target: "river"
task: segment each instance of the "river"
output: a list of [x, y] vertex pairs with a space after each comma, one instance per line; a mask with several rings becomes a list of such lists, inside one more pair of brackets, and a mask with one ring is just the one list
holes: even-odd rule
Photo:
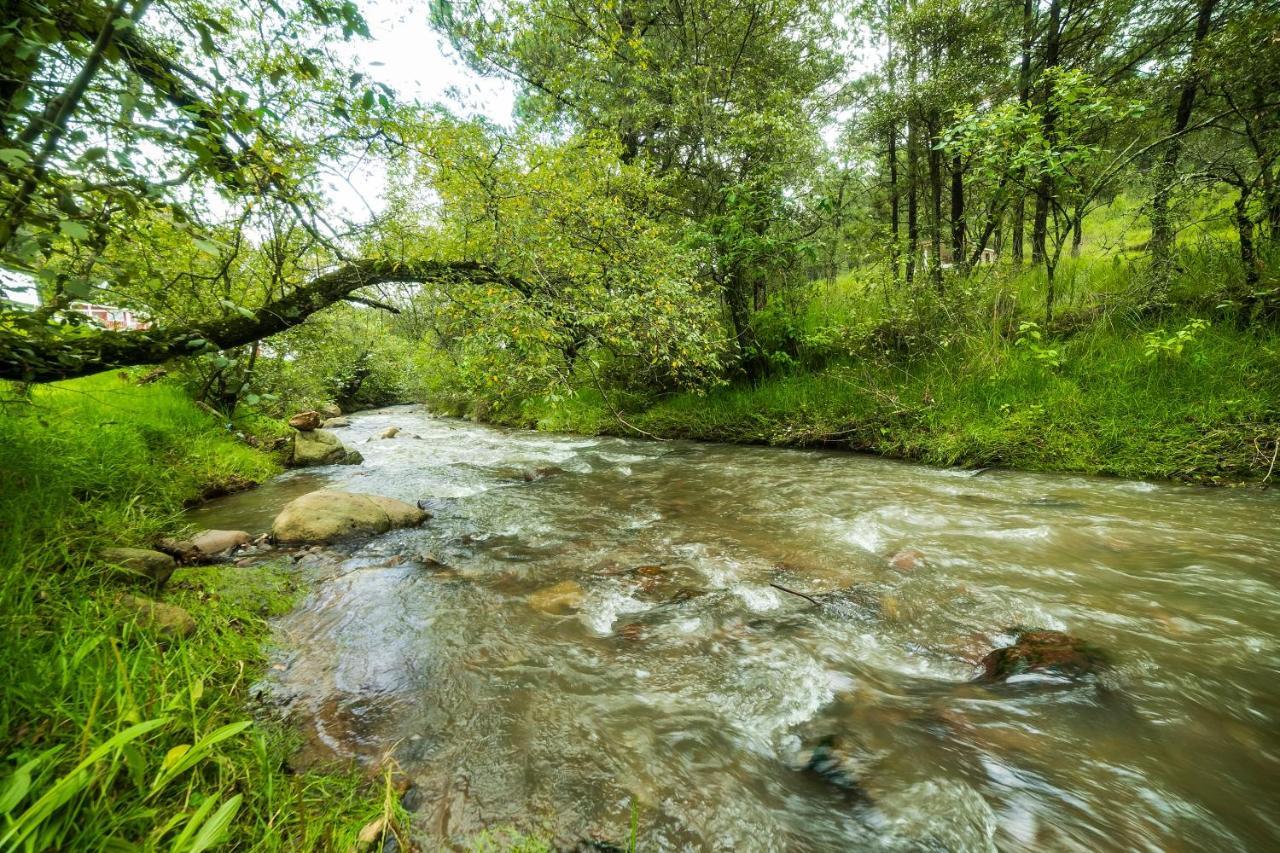
[[[192, 512], [198, 525], [260, 532], [288, 499], [323, 486], [425, 502], [435, 516], [423, 526], [308, 555], [297, 563], [313, 583], [304, 603], [277, 624], [281, 650], [263, 691], [298, 724], [307, 741], [299, 762], [395, 760], [415, 785], [405, 797], [425, 846], [451, 846], [488, 827], [513, 826], [567, 843], [594, 838], [625, 846], [634, 807], [640, 850], [1274, 850], [1280, 841], [1280, 499], [1257, 489], [1216, 490], [1089, 477], [943, 470], [844, 453], [555, 435], [493, 428], [401, 406], [353, 415], [337, 434], [366, 457], [363, 465], [302, 470]], [[1095, 677], [981, 685], [973, 681], [983, 654], [1009, 643], [1016, 625], [1064, 631], [1107, 650], [1113, 664]], [[839, 744], [847, 786], [808, 768], [814, 746]], [[402, 430], [394, 439], [375, 438], [390, 425]]]

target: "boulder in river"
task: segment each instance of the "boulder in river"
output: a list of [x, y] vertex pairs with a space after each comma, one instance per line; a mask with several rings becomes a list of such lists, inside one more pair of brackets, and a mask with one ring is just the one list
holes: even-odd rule
[[400, 432], [400, 428], [394, 426], [390, 426], [384, 430], [379, 435], [379, 439], [392, 439]]
[[290, 427], [300, 431], [313, 431], [320, 427], [322, 419], [321, 413], [315, 411], [304, 411], [296, 414], [290, 418], [288, 422]]
[[359, 464], [364, 460], [359, 453], [346, 447], [338, 437], [327, 430], [319, 429], [312, 431], [299, 431], [295, 433], [291, 464], [296, 467], [333, 464]]
[[127, 576], [161, 585], [168, 581], [175, 569], [177, 564], [174, 558], [168, 554], [155, 550], [127, 547], [112, 547], [101, 552], [103, 560]]
[[402, 527], [415, 526], [428, 518], [429, 514], [413, 505], [387, 497], [334, 490], [321, 490], [301, 496], [286, 505], [273, 522], [272, 531], [275, 541], [285, 543], [310, 543], [329, 542], [352, 536], [371, 535]]
[[322, 428], [329, 429], [347, 427], [350, 425], [349, 419], [344, 416], [335, 416], [327, 419], [322, 423]]
[[555, 465], [545, 465], [541, 466], [525, 468], [521, 473], [521, 478], [526, 482], [531, 482], [564, 473], [565, 470]]
[[530, 606], [537, 611], [549, 614], [559, 614], [579, 608], [583, 602], [585, 597], [582, 588], [576, 581], [567, 580], [560, 583], [541, 589], [530, 595], [528, 601]]
[[339, 417], [343, 415], [342, 409], [335, 403], [327, 403], [319, 408], [318, 411], [323, 417], [331, 419]]
[[179, 606], [155, 601], [151, 599], [130, 595], [124, 595], [119, 598], [119, 603], [126, 609], [135, 614], [138, 624], [143, 627], [169, 637], [187, 637], [194, 633], [197, 627], [194, 618], [184, 609]]
[[250, 544], [251, 538], [247, 532], [232, 530], [215, 530], [204, 530], [190, 538], [190, 544], [199, 556], [207, 558], [219, 556], [235, 548]]
[[1096, 673], [1110, 666], [1110, 659], [1103, 650], [1080, 639], [1058, 631], [1034, 630], [1018, 632], [1014, 645], [994, 650], [985, 656], [981, 663], [983, 671], [977, 680], [986, 683], [1006, 682], [1016, 678], [1034, 675], [1073, 679]]

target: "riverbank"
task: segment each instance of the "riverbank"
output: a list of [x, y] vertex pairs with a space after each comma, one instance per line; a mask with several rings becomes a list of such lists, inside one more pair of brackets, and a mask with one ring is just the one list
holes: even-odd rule
[[[183, 505], [204, 495], [262, 481], [281, 470], [275, 459], [232, 435], [175, 387], [137, 384], [111, 373], [75, 382], [36, 387], [28, 399], [6, 386], [0, 424], [0, 585], [0, 677], [6, 687], [0, 694], [0, 849], [27, 843], [31, 849], [103, 849], [117, 843], [193, 851], [224, 840], [239, 850], [352, 849], [361, 829], [393, 807], [383, 782], [346, 772], [294, 773], [288, 765], [297, 737], [283, 726], [251, 719], [249, 689], [265, 668], [270, 618], [290, 609], [300, 593], [287, 566], [183, 568], [159, 591], [114, 580], [99, 556], [106, 546], [150, 545], [159, 535], [181, 529]], [[188, 638], [167, 635], [128, 604], [127, 595], [146, 596], [187, 609], [197, 626]], [[265, 421], [239, 427], [273, 429]]]
[[1274, 480], [1280, 427], [1280, 334], [1263, 330], [1242, 331], [1227, 324], [1201, 325], [1189, 316], [1139, 324], [1096, 324], [1076, 333], [1051, 337], [1031, 328], [1009, 336], [963, 336], [910, 357], [875, 351], [855, 340], [843, 353], [798, 352], [794, 364], [755, 384], [729, 384], [701, 394], [639, 395], [590, 388], [560, 399], [532, 398], [501, 405], [445, 394], [427, 401], [436, 409], [505, 425], [590, 434], [676, 438], [795, 447], [836, 447], [941, 466], [1006, 467], [1030, 471], [1096, 474], [1212, 485], [1267, 483]]

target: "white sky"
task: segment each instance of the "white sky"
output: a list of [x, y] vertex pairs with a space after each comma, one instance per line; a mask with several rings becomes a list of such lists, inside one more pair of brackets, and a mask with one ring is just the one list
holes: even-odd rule
[[[511, 126], [516, 93], [515, 87], [508, 80], [477, 75], [458, 58], [446, 39], [430, 27], [427, 4], [402, 0], [365, 0], [359, 5], [369, 25], [371, 40], [356, 39], [349, 44], [350, 54], [358, 67], [373, 79], [394, 88], [403, 100], [429, 104], [442, 103], [455, 113], [464, 116], [484, 116], [499, 124]], [[334, 179], [328, 188], [338, 214], [356, 221], [366, 220], [372, 211], [382, 210], [382, 196], [385, 186], [385, 172], [377, 163], [370, 163], [357, 170], [348, 181]]]

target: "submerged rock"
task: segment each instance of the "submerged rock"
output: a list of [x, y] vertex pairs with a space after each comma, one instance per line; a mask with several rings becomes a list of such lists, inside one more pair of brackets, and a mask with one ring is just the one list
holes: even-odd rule
[[320, 413], [316, 411], [304, 411], [296, 414], [289, 419], [288, 423], [290, 427], [300, 431], [312, 431], [320, 427], [322, 418]]
[[529, 605], [537, 611], [549, 614], [559, 614], [579, 608], [583, 603], [585, 596], [581, 586], [576, 582], [569, 579], [558, 584], [544, 588], [530, 595], [528, 601]]
[[359, 453], [346, 447], [337, 436], [323, 429], [318, 429], [311, 431], [300, 431], [295, 433], [291, 464], [296, 467], [333, 464], [359, 464], [364, 460]]
[[285, 543], [312, 543], [329, 542], [348, 537], [381, 533], [391, 529], [417, 525], [429, 517], [428, 513], [410, 504], [382, 496], [330, 490], [320, 490], [300, 497], [286, 505], [273, 522], [272, 533], [275, 541]]
[[564, 473], [564, 469], [555, 465], [542, 466], [526, 468], [521, 473], [521, 478], [526, 482], [531, 482]]
[[983, 671], [977, 680], [986, 683], [1001, 683], [1022, 676], [1034, 675], [1055, 676], [1061, 678], [1075, 679], [1099, 672], [1110, 665], [1109, 657], [1103, 650], [1078, 638], [1056, 631], [1020, 631], [1013, 645], [994, 650], [985, 656], [981, 663]]
[[835, 735], [823, 739], [810, 751], [803, 769], [816, 775], [836, 786], [861, 796], [866, 796], [861, 781], [868, 768], [869, 760], [856, 743], [841, 735]]
[[894, 554], [890, 561], [890, 566], [894, 569], [901, 572], [910, 572], [922, 566], [924, 562], [925, 556], [921, 551], [914, 549], [904, 549]]
[[170, 637], [187, 637], [194, 633], [197, 627], [194, 618], [184, 609], [178, 606], [155, 601], [151, 599], [130, 595], [122, 595], [118, 601], [121, 605], [135, 614], [138, 624], [145, 628]]
[[137, 579], [150, 581], [160, 586], [169, 580], [177, 565], [175, 559], [169, 554], [154, 550], [128, 547], [114, 547], [103, 550], [102, 559], [117, 569], [120, 574]]

